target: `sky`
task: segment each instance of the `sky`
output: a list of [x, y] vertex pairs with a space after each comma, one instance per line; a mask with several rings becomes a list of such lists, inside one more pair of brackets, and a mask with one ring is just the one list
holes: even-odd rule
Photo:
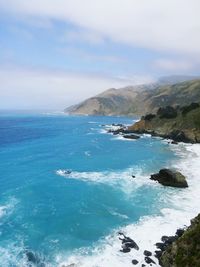
[[199, 14], [200, 0], [54, 0], [0, 0], [0, 109], [48, 109], [61, 110], [109, 88], [117, 88], [130, 85], [152, 82], [161, 76], [182, 74], [187, 75], [200, 75], [200, 18]]

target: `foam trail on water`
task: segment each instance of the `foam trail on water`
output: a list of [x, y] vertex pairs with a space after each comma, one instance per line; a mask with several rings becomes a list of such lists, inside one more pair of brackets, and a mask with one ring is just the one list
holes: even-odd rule
[[[129, 267], [133, 266], [132, 261], [134, 259], [138, 259], [140, 266], [144, 263], [145, 264], [143, 252], [144, 250], [148, 250], [152, 252], [156, 251], [155, 243], [160, 241], [162, 235], [174, 235], [178, 227], [179, 228], [190, 224], [190, 219], [196, 216], [199, 212], [200, 194], [199, 195], [200, 181], [199, 173], [200, 169], [199, 165], [200, 155], [200, 144], [192, 145], [180, 144], [176, 146], [172, 146], [172, 148], [182, 159], [175, 162], [174, 167], [182, 172], [187, 177], [189, 188], [183, 189], [177, 189], [169, 190], [164, 196], [166, 203], [169, 203], [170, 208], [160, 209], [160, 216], [150, 216], [142, 217], [138, 223], [126, 226], [120, 229], [116, 229], [113, 233], [104, 239], [99, 241], [94, 248], [86, 248], [75, 251], [71, 256], [65, 259], [63, 257], [57, 258], [58, 266], [61, 267], [63, 263], [64, 265], [76, 264], [73, 266], [86, 267], [120, 267], [124, 266]], [[117, 234], [119, 230], [124, 232], [128, 236], [135, 240], [140, 248], [139, 251], [132, 249], [130, 253], [125, 254], [120, 252], [121, 244]], [[157, 263], [153, 266], [159, 266], [157, 259], [153, 255], [152, 259]], [[161, 185], [155, 183], [156, 187]]]
[[[74, 179], [81, 180], [85, 182], [94, 183], [102, 183], [108, 185], [117, 187], [124, 191], [127, 195], [138, 189], [140, 187], [144, 185], [156, 186], [154, 182], [149, 179], [150, 175], [149, 173], [143, 173], [143, 171], [141, 167], [135, 167], [133, 168], [129, 168], [124, 170], [118, 171], [91, 172], [79, 172], [73, 171], [69, 174], [66, 174], [66, 170], [57, 170], [56, 173], [57, 175], [65, 177], [67, 179]], [[136, 178], [133, 179], [132, 176], [134, 174]]]
[[0, 206], [0, 219], [4, 218], [3, 217], [11, 214], [15, 207], [18, 202], [19, 201], [15, 198], [10, 198], [7, 202]]

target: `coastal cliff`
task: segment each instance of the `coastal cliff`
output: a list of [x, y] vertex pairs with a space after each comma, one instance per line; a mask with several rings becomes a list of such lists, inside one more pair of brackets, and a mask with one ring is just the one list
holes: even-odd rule
[[171, 244], [166, 247], [160, 258], [160, 265], [164, 267], [196, 267], [200, 266], [200, 213], [199, 215], [192, 220], [191, 219], [191, 224], [178, 239]]
[[194, 103], [183, 107], [176, 106], [178, 107], [167, 106], [164, 108], [159, 108], [155, 114], [148, 114], [142, 117], [140, 121], [137, 122], [133, 125], [128, 128], [129, 131], [136, 133], [146, 133], [150, 134], [154, 136], [159, 136], [165, 138], [169, 138], [177, 142], [200, 143], [200, 107], [199, 103]]

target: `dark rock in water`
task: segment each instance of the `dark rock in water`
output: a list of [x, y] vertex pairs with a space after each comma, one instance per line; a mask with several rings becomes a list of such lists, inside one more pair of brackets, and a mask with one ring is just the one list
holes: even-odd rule
[[161, 250], [162, 251], [164, 251], [166, 247], [165, 243], [163, 243], [159, 242], [155, 244], [157, 248]]
[[126, 237], [122, 240], [122, 244], [126, 244], [127, 247], [137, 249], [135, 250], [139, 250], [139, 246], [137, 245], [135, 241], [128, 237]]
[[126, 247], [121, 250], [120, 251], [120, 252], [127, 253], [131, 251], [131, 249], [127, 247]]
[[72, 173], [72, 171], [70, 170], [65, 170], [62, 172], [66, 175], [68, 175]]
[[124, 128], [124, 125], [122, 124], [117, 124], [113, 123], [112, 126], [116, 126], [119, 127]]
[[31, 267], [33, 263], [35, 265], [33, 266], [41, 267], [45, 267], [44, 259], [42, 258], [41, 260], [40, 256], [37, 256], [39, 255], [34, 253], [34, 252], [27, 250], [26, 253], [27, 261], [30, 262]]
[[132, 178], [135, 178], [137, 176], [133, 175], [132, 174]]
[[155, 252], [155, 256], [157, 259], [161, 259], [160, 258], [163, 252], [160, 250], [156, 250]]
[[146, 256], [145, 258], [145, 262], [148, 264], [156, 264], [150, 257]]
[[126, 133], [126, 128], [125, 127], [121, 127], [117, 129], [109, 129], [107, 132], [112, 134], [115, 135]]
[[171, 132], [167, 137], [175, 141], [176, 142], [183, 142], [187, 143], [192, 141], [187, 137], [186, 136], [184, 132], [179, 130], [175, 130]]
[[169, 236], [167, 240], [165, 241], [165, 245], [167, 245], [171, 244], [175, 241], [177, 240], [177, 236]]
[[26, 254], [28, 261], [33, 263], [37, 263], [38, 261], [38, 259], [36, 255], [31, 251], [27, 251]]
[[132, 262], [133, 265], [137, 265], [139, 262], [135, 259], [133, 259]]
[[161, 169], [159, 172], [159, 173], [151, 175], [151, 178], [149, 179], [157, 181], [161, 184], [167, 186], [169, 186], [183, 188], [189, 187], [188, 186], [185, 176], [183, 176], [180, 172], [176, 172], [169, 169]]
[[151, 252], [147, 250], [145, 250], [143, 254], [146, 256], [152, 256], [152, 252]]
[[123, 236], [123, 238], [119, 237], [119, 238], [122, 242], [122, 247], [123, 249], [127, 248], [131, 249], [133, 248], [137, 250], [139, 250], [139, 247], [134, 240], [129, 237], [125, 236], [122, 232], [118, 232], [120, 233], [118, 234]]
[[130, 237], [126, 237], [125, 234], [123, 239], [119, 239], [122, 240], [122, 244], [125, 243], [129, 242], [133, 242], [133, 241]]
[[177, 145], [179, 143], [175, 141], [172, 141], [171, 144], [173, 144]]
[[183, 229], [177, 229], [176, 234], [179, 238], [180, 237], [184, 234], [185, 230]]
[[124, 233], [119, 231], [118, 234], [121, 235], [125, 236]]
[[133, 241], [125, 243], [127, 247], [137, 249], [135, 250], [139, 250], [139, 248], [135, 241]]
[[132, 135], [128, 134], [127, 134], [122, 136], [124, 137], [122, 138], [129, 139], [135, 139], [133, 140], [138, 139], [141, 138], [137, 135], [131, 134]]
[[162, 236], [161, 238], [162, 242], [163, 242], [167, 241], [168, 237], [169, 236]]

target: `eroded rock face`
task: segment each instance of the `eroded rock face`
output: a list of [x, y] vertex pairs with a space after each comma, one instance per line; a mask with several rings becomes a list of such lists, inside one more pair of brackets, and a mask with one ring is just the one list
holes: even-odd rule
[[151, 178], [149, 179], [157, 181], [161, 184], [165, 186], [170, 186], [175, 187], [184, 188], [188, 187], [188, 184], [184, 175], [183, 175], [179, 172], [173, 171], [169, 169], [161, 169], [158, 173], [151, 175]]

